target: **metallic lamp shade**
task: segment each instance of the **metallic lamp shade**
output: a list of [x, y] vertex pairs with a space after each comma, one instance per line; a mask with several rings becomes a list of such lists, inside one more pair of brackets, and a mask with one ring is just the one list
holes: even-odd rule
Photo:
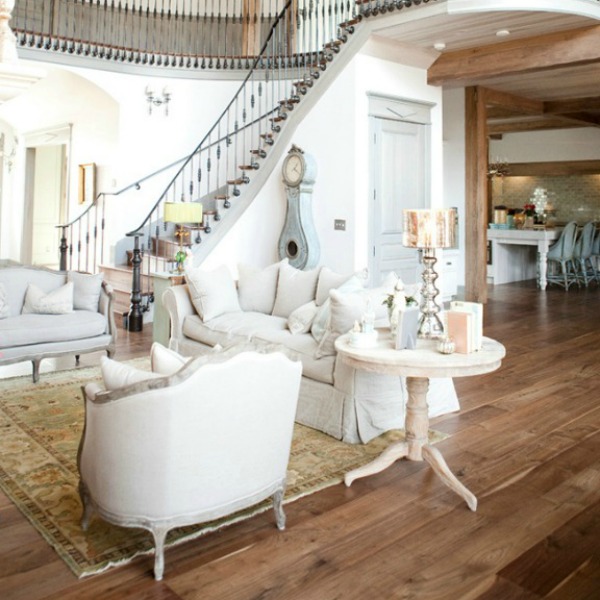
[[456, 246], [456, 209], [408, 209], [403, 211], [404, 221], [403, 246], [413, 248], [448, 248]]
[[197, 202], [165, 202], [164, 205], [163, 222], [180, 223], [202, 223], [202, 204]]

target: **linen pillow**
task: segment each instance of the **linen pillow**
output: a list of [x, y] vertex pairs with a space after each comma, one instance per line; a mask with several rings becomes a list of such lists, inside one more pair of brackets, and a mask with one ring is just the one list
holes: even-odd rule
[[6, 291], [4, 285], [0, 282], [0, 319], [3, 319], [9, 317], [9, 306], [7, 298]]
[[158, 373], [162, 375], [171, 375], [176, 372], [190, 360], [190, 357], [185, 357], [155, 341], [151, 347], [150, 357], [151, 361], [151, 369], [153, 373]]
[[[319, 308], [315, 316], [310, 330], [316, 342], [320, 343], [325, 334], [330, 316], [330, 306], [331, 308], [330, 298], [327, 298]], [[347, 281], [340, 285], [337, 289], [341, 292], [357, 292], [363, 289], [363, 281], [359, 276], [355, 275], [350, 277]]]
[[284, 262], [280, 267], [276, 296], [272, 314], [276, 316], [287, 318], [295, 309], [315, 299], [316, 287], [319, 269], [315, 269], [307, 271], [299, 270]]
[[105, 356], [101, 358], [101, 371], [105, 388], [109, 391], [116, 390], [138, 382], [159, 378], [164, 375], [143, 370], [130, 365], [116, 361]]
[[98, 308], [102, 285], [103, 277], [103, 273], [93, 274], [82, 273], [75, 271], [69, 271], [67, 274], [67, 280], [73, 282], [74, 287], [73, 294], [73, 308], [77, 310], [85, 310], [93, 312], [97, 312]]
[[365, 281], [366, 281], [368, 275], [366, 270], [361, 271], [350, 274], [341, 274], [333, 271], [327, 267], [324, 267], [320, 270], [317, 285], [316, 296], [315, 300], [318, 307], [324, 304], [329, 297], [329, 293], [331, 289], [336, 289], [349, 280], [353, 276]]
[[270, 315], [273, 310], [277, 288], [277, 283], [281, 264], [289, 262], [287, 258], [283, 261], [271, 265], [263, 269], [243, 264], [238, 264], [238, 293], [241, 310], [259, 312]]
[[33, 283], [29, 283], [27, 289], [25, 297], [24, 305], [22, 309], [23, 314], [31, 313], [46, 314], [65, 314], [73, 312], [73, 282], [68, 282], [62, 286], [46, 293]]
[[345, 293], [335, 290], [331, 290], [330, 295], [330, 314], [327, 326], [324, 334], [319, 343], [315, 356], [317, 358], [334, 355], [336, 353], [334, 344], [336, 339], [341, 335], [351, 330], [355, 322], [360, 320], [367, 307], [368, 292], [366, 290], [361, 292]]
[[310, 331], [313, 320], [318, 310], [315, 301], [310, 301], [310, 302], [301, 306], [292, 312], [288, 318], [287, 322], [287, 326], [291, 333], [294, 334], [306, 333]]
[[381, 303], [385, 296], [386, 290], [391, 289], [389, 285], [370, 289], [362, 289], [358, 291], [342, 290], [343, 285], [337, 290], [330, 290], [330, 314], [326, 329], [315, 354], [316, 358], [335, 355], [335, 339], [351, 330], [355, 322], [360, 320], [369, 305], [375, 316], [375, 321], [387, 318], [387, 308]]
[[234, 281], [227, 267], [223, 265], [212, 271], [204, 271], [198, 268], [185, 269], [185, 274], [192, 302], [196, 310], [203, 321], [207, 321], [227, 312], [237, 312], [241, 310]]

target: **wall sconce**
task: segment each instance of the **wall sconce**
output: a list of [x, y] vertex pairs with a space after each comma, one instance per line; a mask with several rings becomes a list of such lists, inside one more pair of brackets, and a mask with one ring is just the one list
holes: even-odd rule
[[168, 116], [168, 105], [171, 98], [171, 94], [166, 87], [163, 89], [161, 94], [156, 94], [148, 85], [145, 90], [146, 98], [148, 105], [148, 114], [151, 115], [153, 107], [158, 107], [164, 104], [165, 110], [165, 116]]

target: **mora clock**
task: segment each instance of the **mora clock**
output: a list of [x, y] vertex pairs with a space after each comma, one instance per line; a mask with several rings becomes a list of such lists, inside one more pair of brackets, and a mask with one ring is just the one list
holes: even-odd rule
[[309, 269], [317, 266], [320, 255], [319, 243], [312, 217], [312, 193], [317, 171], [316, 163], [313, 157], [303, 152], [299, 147], [293, 145], [283, 162], [282, 173], [286, 192], [287, 204], [287, 211], [284, 226], [278, 244], [279, 259], [289, 258], [289, 264], [299, 269]]

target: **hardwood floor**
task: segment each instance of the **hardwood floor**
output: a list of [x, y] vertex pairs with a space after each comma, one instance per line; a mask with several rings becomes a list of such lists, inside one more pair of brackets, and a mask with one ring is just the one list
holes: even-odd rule
[[[502, 342], [508, 350], [501, 369], [491, 374], [455, 380], [462, 411], [432, 420], [432, 427], [452, 435], [439, 446], [453, 472], [478, 496], [479, 506], [475, 514], [422, 463], [401, 461], [382, 473], [357, 481], [349, 488], [338, 485], [287, 505], [287, 530], [279, 533], [270, 512], [166, 551], [165, 580], [153, 581], [151, 556], [79, 582], [6, 497], [0, 494], [0, 596], [3, 600], [140, 599], [150, 600], [245, 599], [522, 599], [550, 598], [571, 600], [600, 598], [600, 290], [596, 284], [587, 289], [537, 291], [532, 282], [491, 287], [485, 311], [485, 334]], [[151, 340], [151, 328], [147, 326], [142, 334], [122, 333], [117, 358], [125, 359], [147, 353]]]

